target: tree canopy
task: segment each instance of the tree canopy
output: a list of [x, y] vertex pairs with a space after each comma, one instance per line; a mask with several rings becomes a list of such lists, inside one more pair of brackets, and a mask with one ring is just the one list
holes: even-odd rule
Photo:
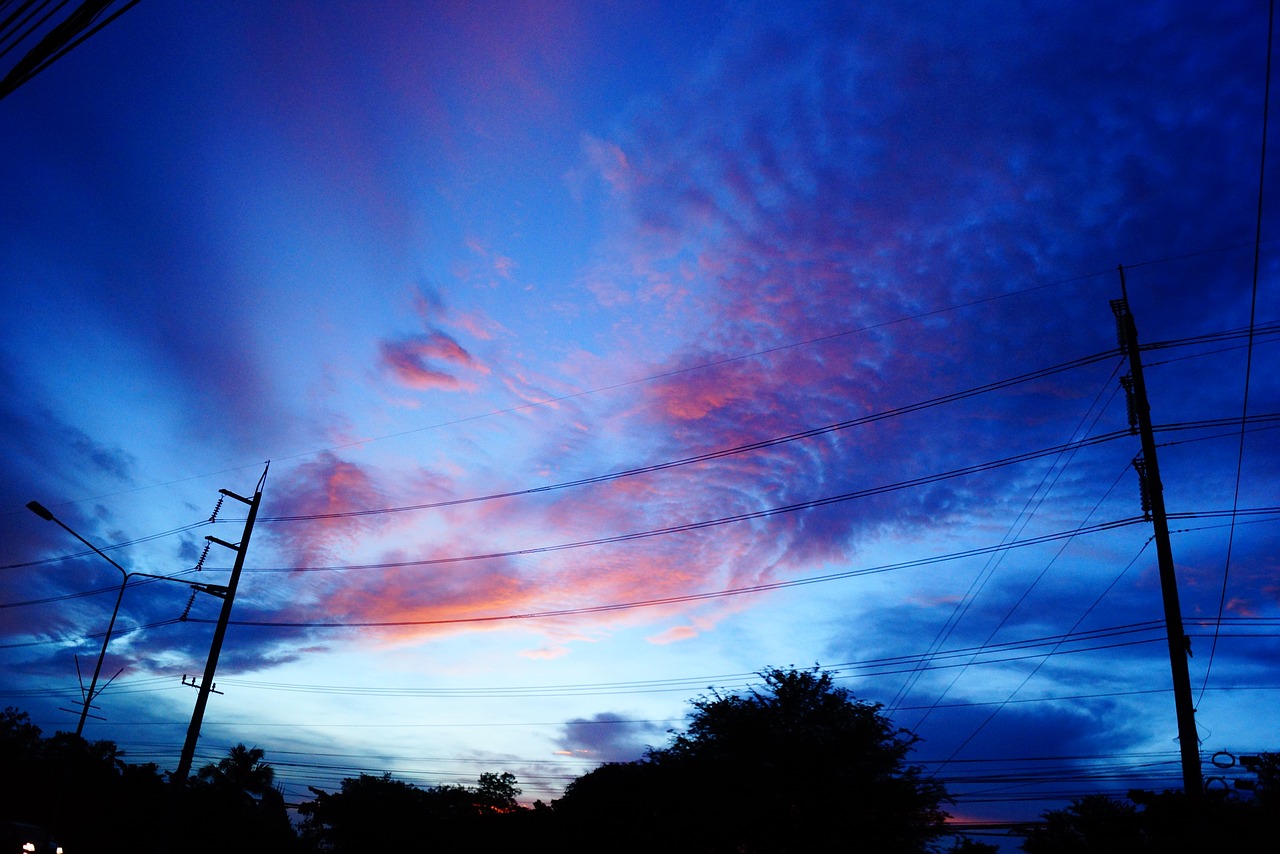
[[1029, 833], [1021, 848], [1030, 854], [1066, 854], [1070, 852], [1155, 852], [1190, 850], [1213, 850], [1229, 839], [1233, 851], [1271, 851], [1280, 835], [1280, 754], [1266, 753], [1245, 758], [1244, 764], [1254, 775], [1254, 780], [1240, 779], [1232, 789], [1211, 786], [1195, 801], [1180, 791], [1153, 792], [1133, 789], [1125, 800], [1096, 794], [1075, 800], [1068, 807], [1043, 813], [1044, 824]]
[[260, 747], [247, 747], [241, 743], [232, 746], [225, 757], [201, 768], [193, 784], [181, 792], [187, 814], [210, 814], [220, 816], [220, 821], [207, 825], [198, 838], [183, 838], [187, 851], [199, 851], [281, 852], [292, 849], [295, 838], [282, 795], [274, 786], [274, 769], [264, 761], [265, 751]]
[[513, 822], [523, 810], [515, 801], [520, 792], [512, 773], [481, 773], [478, 786], [444, 785], [422, 788], [384, 776], [366, 775], [342, 780], [339, 791], [329, 793], [313, 788], [314, 799], [298, 807], [303, 819], [301, 830], [303, 841], [318, 850], [338, 854], [359, 854], [370, 851], [497, 850], [502, 842], [515, 840], [520, 833]]
[[668, 747], [650, 750], [639, 762], [606, 765], [574, 781], [554, 805], [557, 815], [575, 832], [579, 850], [588, 849], [595, 834], [607, 832], [623, 850], [797, 852], [843, 848], [854, 838], [870, 850], [923, 851], [943, 831], [945, 791], [905, 761], [917, 737], [893, 726], [878, 705], [859, 701], [833, 683], [831, 675], [814, 670], [774, 669], [762, 672], [763, 686], [739, 695], [712, 694], [695, 700], [686, 732], [674, 734]]

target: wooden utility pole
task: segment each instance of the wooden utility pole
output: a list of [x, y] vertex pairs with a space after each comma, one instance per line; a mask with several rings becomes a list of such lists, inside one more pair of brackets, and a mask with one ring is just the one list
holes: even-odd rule
[[218, 491], [223, 495], [248, 505], [249, 509], [241, 541], [236, 545], [211, 536], [205, 537], [208, 541], [219, 544], [236, 552], [236, 558], [212, 641], [209, 655], [184, 745], [178, 767], [171, 778], [172, 782], [182, 785], [188, 780], [208, 698], [214, 687], [214, 678], [222, 644], [229, 621], [231, 610], [262, 496], [262, 492], [267, 473], [265, 469], [250, 500], [224, 489]]
[[1131, 425], [1134, 420], [1141, 439], [1142, 454], [1133, 462], [1143, 484], [1144, 512], [1148, 512], [1153, 524], [1172, 676], [1184, 788], [1187, 798], [1194, 803], [1199, 802], [1203, 794], [1198, 735], [1187, 660], [1190, 654], [1190, 639], [1185, 633], [1181, 613], [1166, 510], [1164, 502], [1149, 404], [1139, 349], [1136, 325], [1128, 305], [1123, 266], [1119, 270], [1123, 297], [1110, 303], [1116, 318], [1120, 347], [1129, 359], [1130, 376], [1121, 381], [1129, 395]]

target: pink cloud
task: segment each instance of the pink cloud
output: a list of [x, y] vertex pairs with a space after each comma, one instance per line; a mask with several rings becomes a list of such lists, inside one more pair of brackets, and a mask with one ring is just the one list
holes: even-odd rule
[[519, 653], [521, 657], [537, 660], [553, 660], [567, 655], [570, 651], [568, 647], [560, 645], [558, 646], [546, 646], [531, 650], [526, 650]]
[[689, 376], [681, 376], [669, 382], [655, 384], [650, 393], [660, 412], [669, 418], [681, 421], [697, 421], [736, 402], [751, 397], [755, 391], [750, 383], [742, 381], [743, 367], [728, 367], [720, 370], [701, 371]]
[[418, 390], [455, 390], [472, 387], [455, 374], [445, 370], [445, 366], [457, 366], [481, 373], [488, 373], [488, 368], [481, 364], [453, 338], [439, 330], [392, 341], [383, 341], [380, 345], [380, 362], [400, 383]]
[[691, 626], [686, 625], [673, 627], [650, 637], [646, 638], [647, 642], [657, 645], [664, 645], [672, 643], [691, 639], [699, 635], [699, 631]]
[[[386, 501], [375, 475], [359, 465], [327, 452], [298, 466], [272, 485], [269, 505], [265, 513], [272, 516], [328, 515], [382, 506]], [[293, 564], [305, 566], [326, 562], [331, 556], [369, 534], [380, 523], [374, 516], [361, 519], [343, 519], [333, 518], [304, 522], [281, 523], [273, 528], [273, 534]]]
[[1259, 611], [1249, 599], [1237, 597], [1233, 597], [1225, 604], [1225, 610], [1242, 617], [1255, 617], [1259, 616]]
[[[745, 577], [726, 563], [745, 556], [740, 546], [726, 547], [714, 537], [662, 537], [640, 549], [626, 545], [591, 548], [528, 558], [497, 558], [447, 566], [411, 567], [381, 570], [352, 570], [336, 575], [320, 574], [308, 612], [350, 622], [432, 622], [481, 618], [618, 603], [637, 602], [707, 592], [759, 578]], [[474, 553], [495, 549], [495, 542], [479, 532], [514, 531], [510, 546], [546, 545], [575, 538], [583, 528], [623, 530], [635, 523], [632, 504], [621, 491], [603, 499], [592, 514], [560, 514], [555, 504], [542, 514], [516, 502], [496, 502], [470, 507], [455, 518], [449, 530], [460, 532], [456, 538], [437, 538], [420, 551], [411, 549], [386, 552], [372, 563]], [[535, 620], [521, 625], [542, 632], [549, 642], [523, 654], [537, 658], [567, 655], [572, 643], [592, 640], [593, 633], [621, 625], [647, 624], [655, 620], [670, 620], [695, 608], [704, 627], [742, 605], [730, 599], [699, 603], [679, 604]], [[378, 628], [370, 637], [393, 642], [444, 633], [512, 625], [503, 622]], [[679, 629], [659, 635], [654, 642], [673, 642], [687, 636]]]
[[582, 141], [582, 149], [591, 168], [616, 192], [624, 192], [631, 189], [636, 181], [636, 175], [625, 153], [617, 144], [604, 141], [586, 134]]
[[500, 255], [495, 255], [492, 260], [493, 269], [497, 274], [506, 279], [510, 279], [512, 273], [518, 265], [514, 260], [508, 257]]

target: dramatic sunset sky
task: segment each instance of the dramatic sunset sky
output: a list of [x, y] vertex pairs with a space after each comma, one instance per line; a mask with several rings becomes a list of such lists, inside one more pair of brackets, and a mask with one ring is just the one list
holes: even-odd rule
[[[427, 785], [511, 770], [529, 799], [551, 800], [579, 772], [662, 744], [701, 692], [742, 689], [766, 666], [822, 667], [923, 737], [913, 757], [952, 786], [958, 818], [1027, 817], [1082, 791], [1179, 786], [1177, 733], [1151, 528], [1143, 519], [1112, 310], [1123, 266], [1144, 355], [1173, 537], [1203, 754], [1280, 749], [1280, 458], [1276, 160], [1268, 165], [1258, 228], [1268, 14], [1265, 1], [1027, 3], [170, 2], [147, 0], [0, 103], [0, 455], [0, 705], [22, 707], [48, 732], [76, 727], [76, 656], [91, 669], [119, 586], [119, 572], [23, 505], [34, 499], [132, 571], [225, 583], [233, 554], [216, 544], [196, 574], [206, 535], [239, 540], [245, 508], [229, 500], [209, 524], [221, 487], [248, 497], [271, 463], [196, 763], [211, 761], [239, 740], [265, 748], [292, 803], [363, 770]], [[129, 759], [175, 767], [196, 694], [181, 678], [202, 671], [219, 603], [179, 585], [135, 581], [127, 589], [103, 677], [116, 673], [84, 735], [117, 740]]]

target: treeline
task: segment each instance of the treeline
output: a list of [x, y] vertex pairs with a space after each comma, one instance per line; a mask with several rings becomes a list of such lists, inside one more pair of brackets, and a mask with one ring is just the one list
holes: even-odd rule
[[1212, 786], [1194, 802], [1182, 791], [1153, 792], [1132, 789], [1125, 800], [1098, 795], [1077, 799], [1067, 808], [1045, 812], [1042, 825], [1030, 831], [1021, 848], [1029, 854], [1068, 854], [1072, 852], [1134, 852], [1227, 851], [1256, 852], [1275, 851], [1280, 844], [1280, 753], [1264, 753], [1246, 758], [1244, 764], [1254, 777], [1239, 780], [1251, 794], [1244, 798], [1225, 788]]
[[0, 819], [6, 850], [19, 851], [34, 827], [42, 829], [68, 854], [80, 852], [156, 852], [298, 851], [296, 834], [289, 821], [282, 797], [271, 785], [273, 775], [260, 750], [239, 746], [218, 764], [205, 767], [189, 786], [171, 786], [157, 764], [129, 764], [112, 741], [87, 741], [67, 732], [45, 738], [24, 712], [8, 707], [0, 716]]
[[[861, 850], [892, 852], [994, 852], [996, 848], [947, 833], [946, 791], [907, 760], [917, 737], [892, 725], [879, 706], [854, 699], [824, 672], [775, 669], [762, 673], [762, 687], [740, 694], [696, 698], [687, 729], [636, 762], [606, 764], [579, 777], [551, 804], [520, 805], [518, 781], [509, 773], [483, 773], [475, 786], [445, 785], [423, 788], [384, 776], [363, 775], [343, 780], [335, 792], [314, 789], [292, 824], [261, 749], [237, 745], [219, 763], [205, 767], [185, 786], [171, 786], [157, 765], [128, 765], [111, 742], [87, 742], [62, 732], [46, 739], [22, 712], [8, 708], [0, 718], [0, 820], [27, 822], [54, 831], [68, 854], [86, 851], [365, 854], [369, 852], [506, 851], [515, 848], [564, 852], [798, 852]], [[1181, 794], [1133, 793], [1129, 802], [1089, 797], [1045, 816], [1046, 822], [1023, 842], [1027, 852], [1182, 850], [1171, 843], [1223, 838], [1268, 850], [1280, 830], [1280, 757], [1265, 753], [1255, 761], [1257, 791], [1248, 799], [1213, 791], [1194, 809]]]

